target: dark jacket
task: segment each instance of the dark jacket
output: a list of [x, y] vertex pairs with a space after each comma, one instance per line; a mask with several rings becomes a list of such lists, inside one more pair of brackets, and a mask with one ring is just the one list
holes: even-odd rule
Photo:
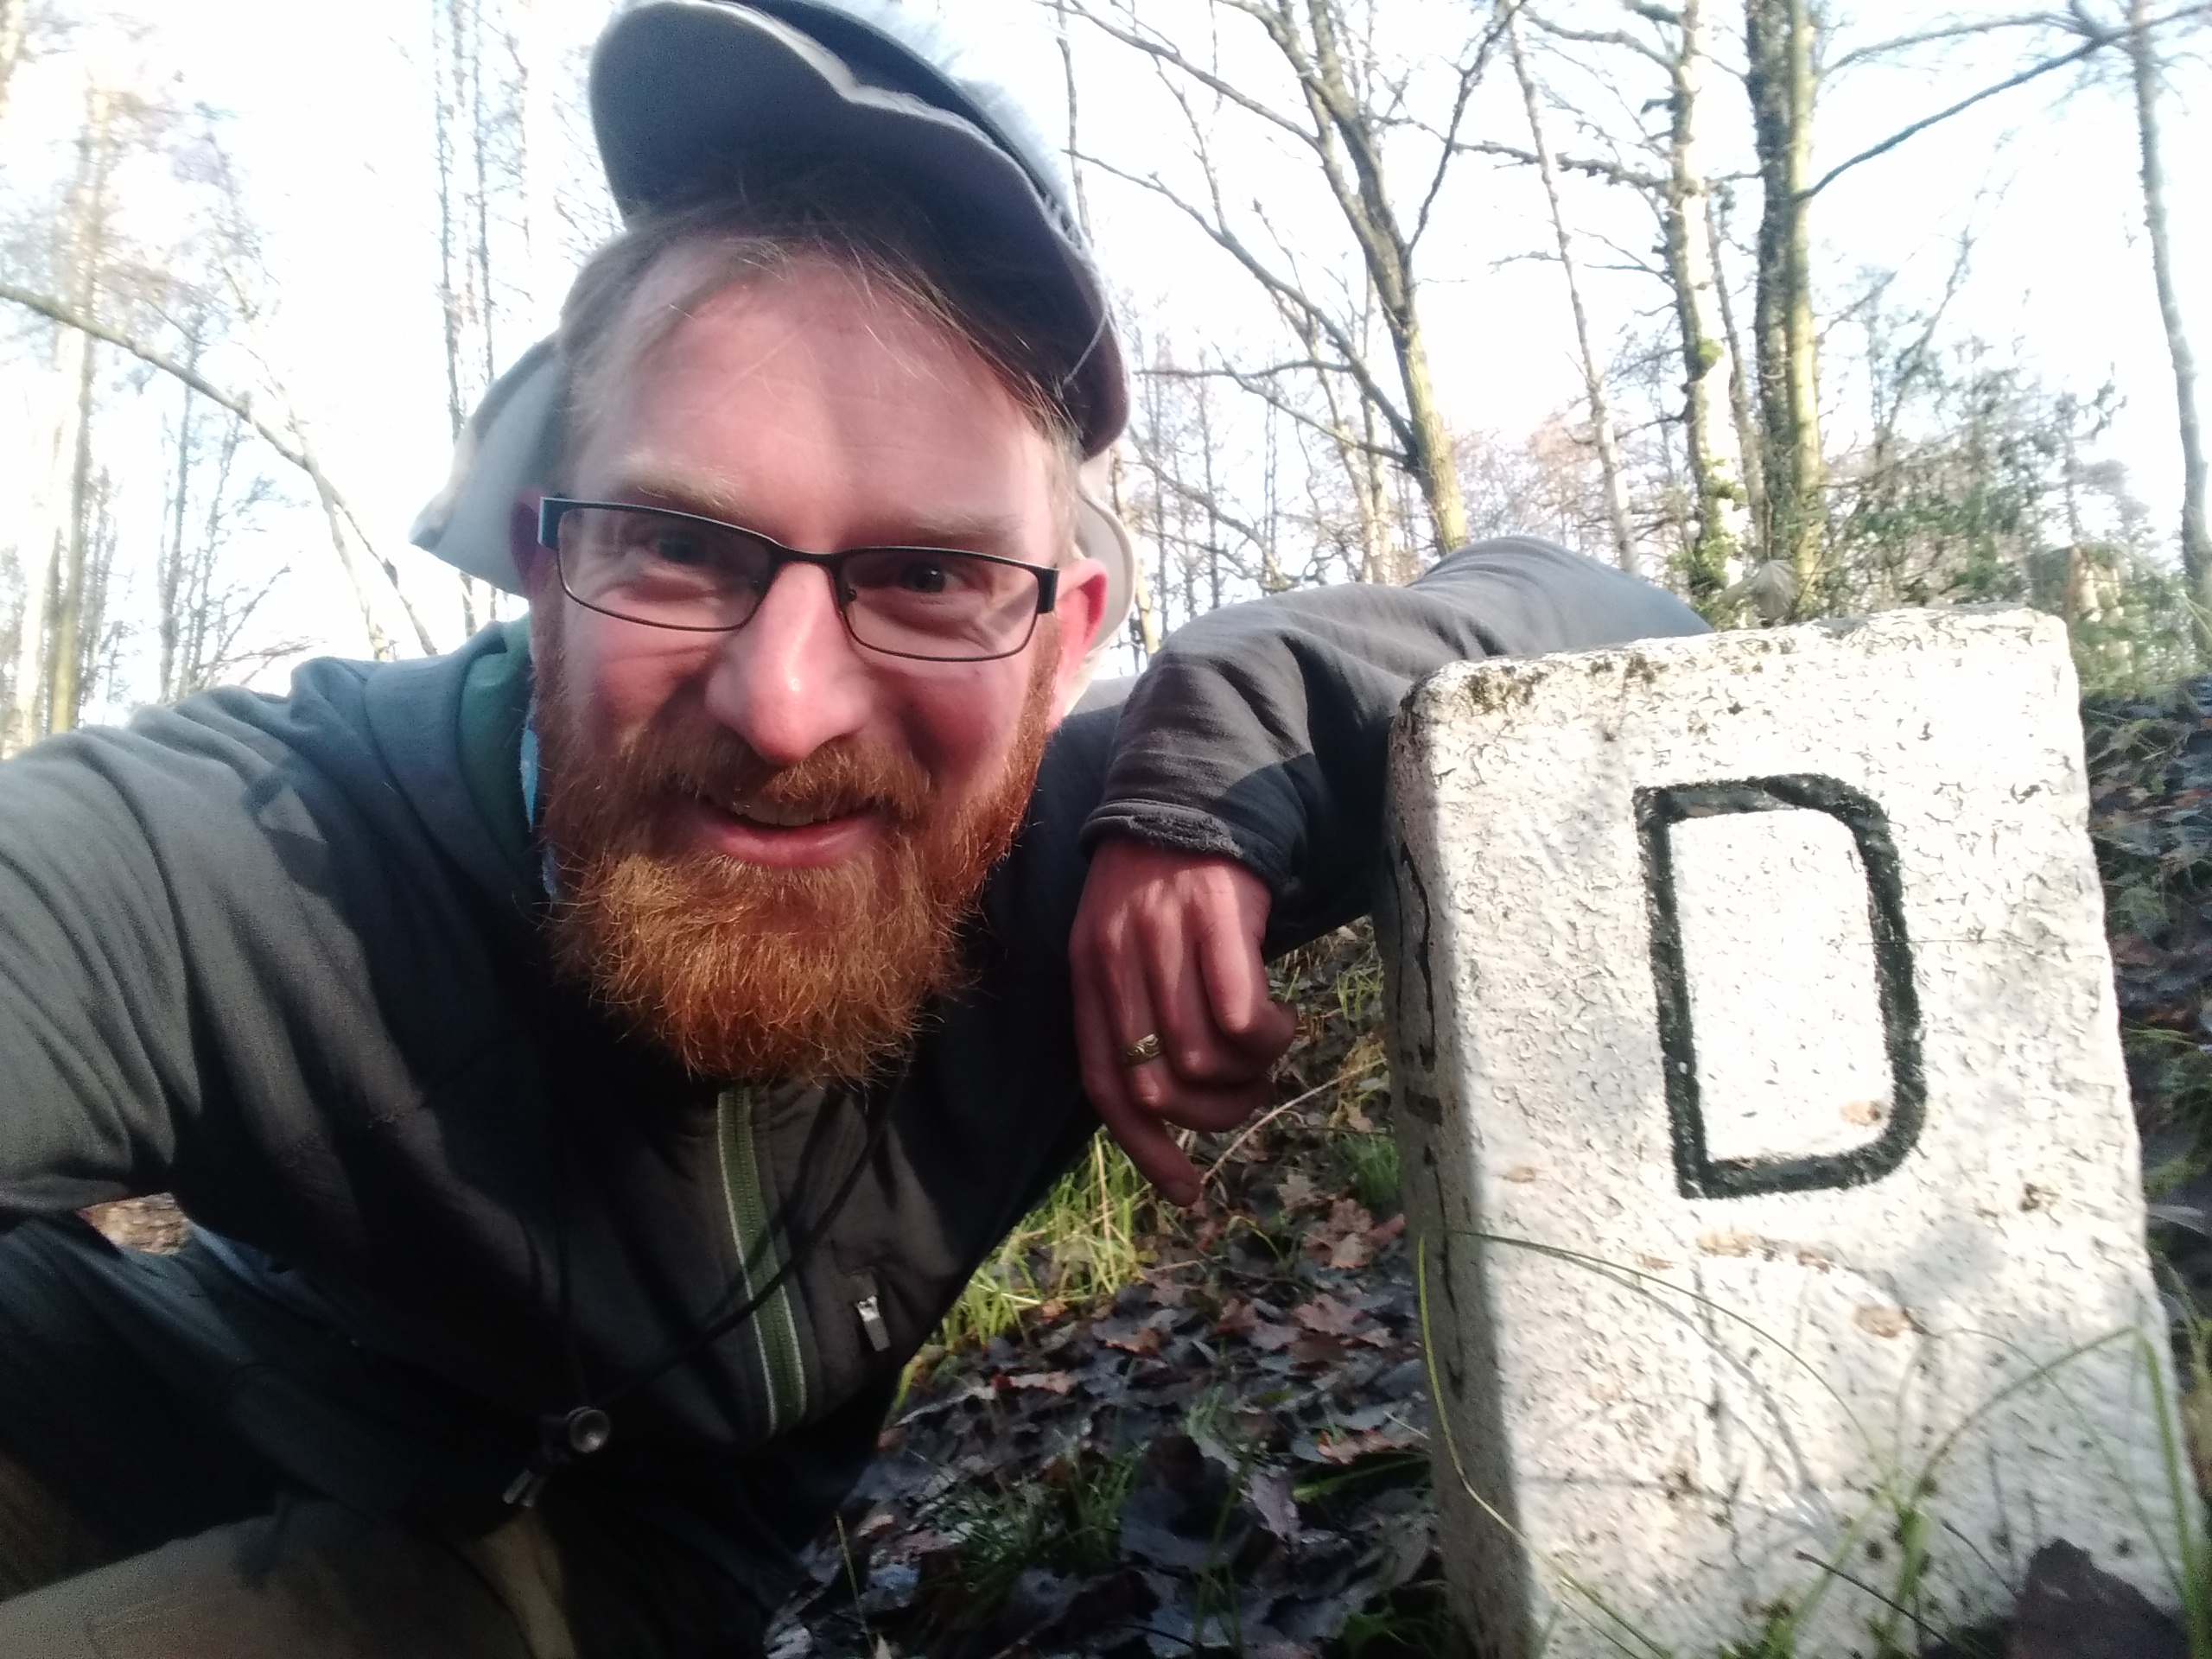
[[[0, 1220], [170, 1188], [239, 1281], [342, 1338], [268, 1363], [281, 1382], [234, 1427], [297, 1478], [346, 1500], [473, 1529], [493, 1522], [546, 1416], [599, 1399], [613, 1421], [607, 1449], [552, 1475], [547, 1510], [572, 1554], [620, 1557], [636, 1584], [686, 1577], [709, 1624], [717, 1584], [772, 1606], [787, 1586], [793, 1556], [864, 1468], [899, 1373], [985, 1256], [1095, 1130], [1077, 1077], [1065, 949], [1092, 842], [1110, 833], [1241, 859], [1273, 889], [1270, 951], [1315, 936], [1365, 911], [1378, 846], [1388, 723], [1414, 679], [1453, 659], [1586, 647], [1700, 626], [1675, 600], [1543, 543], [1512, 540], [1463, 550], [1410, 586], [1302, 591], [1211, 613], [1179, 632], [1119, 706], [1071, 716], [1050, 743], [1026, 827], [989, 885], [971, 940], [976, 988], [931, 1011], [905, 1070], [874, 1089], [734, 1090], [687, 1074], [548, 973], [517, 762], [530, 685], [521, 629], [489, 629], [451, 658], [393, 665], [311, 662], [283, 699], [229, 690], [46, 742], [0, 768]], [[765, 1278], [864, 1154], [875, 1113], [889, 1123], [836, 1222], [757, 1319], [632, 1393], [624, 1387]], [[691, 1651], [677, 1611], [636, 1651]]]

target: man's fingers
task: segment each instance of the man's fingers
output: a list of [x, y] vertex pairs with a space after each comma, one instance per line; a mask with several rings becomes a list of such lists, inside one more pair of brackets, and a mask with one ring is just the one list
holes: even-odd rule
[[[1263, 881], [1230, 861], [1109, 838], [1094, 856], [1071, 942], [1077, 1044], [1085, 1087], [1106, 1126], [1143, 1173], [1175, 1203], [1195, 1203], [1200, 1185], [1197, 1171], [1173, 1138], [1171, 1125], [1217, 1133], [1234, 1128], [1273, 1095], [1268, 1074], [1296, 1029], [1295, 1016], [1271, 1001], [1260, 950], [1271, 898]], [[1130, 1046], [1157, 1038], [1160, 1056], [1127, 1065]]]
[[1175, 1140], [1165, 1122], [1119, 1099], [1111, 1105], [1094, 1096], [1103, 1122], [1138, 1169], [1169, 1201], [1187, 1207], [1198, 1202], [1202, 1183], [1199, 1173]]
[[1142, 955], [1151, 1006], [1157, 1014], [1165, 1057], [1178, 1082], [1204, 1084], [1245, 1081], [1247, 1073], [1223, 1074], [1224, 1061], [1234, 1063], [1236, 1056], [1225, 1052], [1185, 927], [1173, 925], [1143, 929]]
[[1122, 1052], [1128, 1040], [1121, 1035], [1126, 1019], [1127, 996], [1114, 987], [1122, 977], [1106, 958], [1110, 953], [1077, 952], [1072, 959], [1075, 1022], [1080, 1071], [1087, 1093], [1103, 1117], [1118, 1109], [1126, 1117], [1141, 1110], [1130, 1088], [1129, 1069], [1122, 1063]]
[[1273, 999], [1260, 949], [1257, 931], [1233, 931], [1227, 925], [1201, 926], [1196, 942], [1212, 1020], [1223, 1041], [1265, 1067], [1281, 1057], [1297, 1031], [1295, 1011]]

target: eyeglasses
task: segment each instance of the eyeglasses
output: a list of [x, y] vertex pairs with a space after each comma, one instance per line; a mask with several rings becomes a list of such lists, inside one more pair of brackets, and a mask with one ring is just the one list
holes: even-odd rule
[[634, 505], [545, 497], [539, 508], [539, 542], [555, 554], [563, 590], [580, 605], [620, 620], [690, 632], [734, 632], [750, 621], [781, 569], [796, 563], [828, 570], [839, 613], [850, 637], [860, 645], [887, 655], [926, 660], [984, 661], [1014, 655], [1029, 643], [1038, 616], [1054, 608], [1058, 570], [988, 553], [918, 547], [860, 547], [825, 555], [798, 551], [744, 528], [696, 515]]

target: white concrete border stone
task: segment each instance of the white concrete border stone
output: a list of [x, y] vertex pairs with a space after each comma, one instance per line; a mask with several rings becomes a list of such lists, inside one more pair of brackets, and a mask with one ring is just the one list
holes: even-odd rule
[[2038, 1542], [2062, 1536], [2171, 1605], [2177, 1531], [2159, 1400], [2171, 1397], [2087, 817], [2075, 685], [2061, 626], [2029, 612], [1925, 612], [1447, 670], [1415, 690], [1393, 741], [1391, 880], [1381, 912], [1404, 1186], [1422, 1268], [1440, 1419], [1438, 1482], [1455, 1613], [1484, 1656], [1709, 1655], [1794, 1618], [1798, 1659], [1919, 1645], [1910, 1624], [1847, 1576], [1943, 1624], [2003, 1610]]

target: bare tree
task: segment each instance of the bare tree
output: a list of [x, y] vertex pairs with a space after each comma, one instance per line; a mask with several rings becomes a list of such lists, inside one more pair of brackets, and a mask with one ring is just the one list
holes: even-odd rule
[[[1375, 449], [1418, 487], [1438, 550], [1463, 543], [1466, 519], [1431, 367], [1421, 308], [1417, 256], [1456, 152], [1456, 136], [1487, 56], [1488, 36], [1443, 60], [1447, 90], [1430, 162], [1408, 181], [1397, 176], [1389, 159], [1427, 127], [1408, 106], [1419, 56], [1386, 52], [1377, 38], [1382, 8], [1373, 0], [1209, 0], [1205, 10], [1183, 6], [1171, 30], [1138, 0], [1067, 0], [1066, 11], [1152, 63], [1182, 112], [1201, 168], [1198, 189], [1185, 190], [1159, 173], [1136, 174], [1090, 154], [1091, 165], [1145, 188], [1177, 208], [1256, 283], [1287, 324], [1302, 355], [1253, 381], [1297, 372], [1350, 384], [1375, 424]], [[1328, 293], [1296, 243], [1277, 233], [1262, 207], [1234, 210], [1208, 137], [1214, 122], [1231, 116], [1254, 123], [1308, 161], [1349, 239], [1359, 280]], [[1291, 99], [1280, 104], [1247, 89], [1223, 68], [1219, 48], [1224, 27], [1237, 32], [1243, 49], [1264, 48], [1284, 74]], [[1388, 355], [1367, 349], [1360, 321], [1370, 296]], [[1317, 419], [1300, 400], [1280, 397], [1277, 405], [1295, 420]], [[1345, 441], [1363, 444], [1365, 419], [1337, 424]]]
[[[92, 420], [98, 364], [89, 339], [64, 330], [55, 337], [51, 384], [54, 409], [31, 521], [7, 741], [11, 750], [73, 724], [79, 698], [80, 647], [92, 520]], [[54, 238], [53, 270], [76, 308], [89, 315], [99, 309], [110, 227], [109, 181], [115, 163], [117, 99], [96, 81], [87, 87], [74, 171]]]
[[1526, 113], [1533, 150], [1547, 201], [1559, 260], [1571, 308], [1596, 448], [1603, 476], [1608, 524], [1618, 568], [1630, 574], [1642, 574], [1631, 525], [1621, 462], [1602, 372], [1593, 345], [1580, 285], [1573, 236], [1562, 210], [1557, 170], [1541, 116], [1541, 105], [1522, 42], [1519, 5], [1508, 9], [1506, 28], [1510, 58]]
[[[250, 429], [209, 403], [188, 385], [181, 385], [178, 416], [168, 433], [172, 460], [165, 501], [163, 538], [156, 574], [158, 701], [168, 703], [307, 647], [304, 640], [267, 641], [248, 649], [242, 641], [264, 601], [289, 570], [289, 565], [253, 582], [231, 577], [225, 556], [237, 531], [280, 496], [274, 480], [250, 464]], [[202, 350], [205, 315], [187, 322], [185, 363], [196, 365]]]
[[2184, 465], [2179, 548], [2192, 602], [2194, 632], [2200, 657], [2212, 661], [2212, 528], [2207, 519], [2207, 465], [2196, 396], [2196, 366], [2180, 309], [2166, 200], [2166, 188], [2158, 105], [2160, 70], [2145, 0], [2129, 0], [2127, 42], [2139, 139], [2141, 189], [2157, 295], [2175, 384], [2178, 435]]
[[1754, 336], [1766, 517], [1759, 537], [1767, 558], [1784, 563], [1804, 603], [1811, 600], [1822, 577], [1826, 527], [1825, 466], [1820, 432], [1817, 350], [1810, 263], [1809, 194], [1815, 95], [1815, 21], [1809, 0], [1745, 0], [1747, 91], [1762, 190], [1762, 211], [1758, 231]]

